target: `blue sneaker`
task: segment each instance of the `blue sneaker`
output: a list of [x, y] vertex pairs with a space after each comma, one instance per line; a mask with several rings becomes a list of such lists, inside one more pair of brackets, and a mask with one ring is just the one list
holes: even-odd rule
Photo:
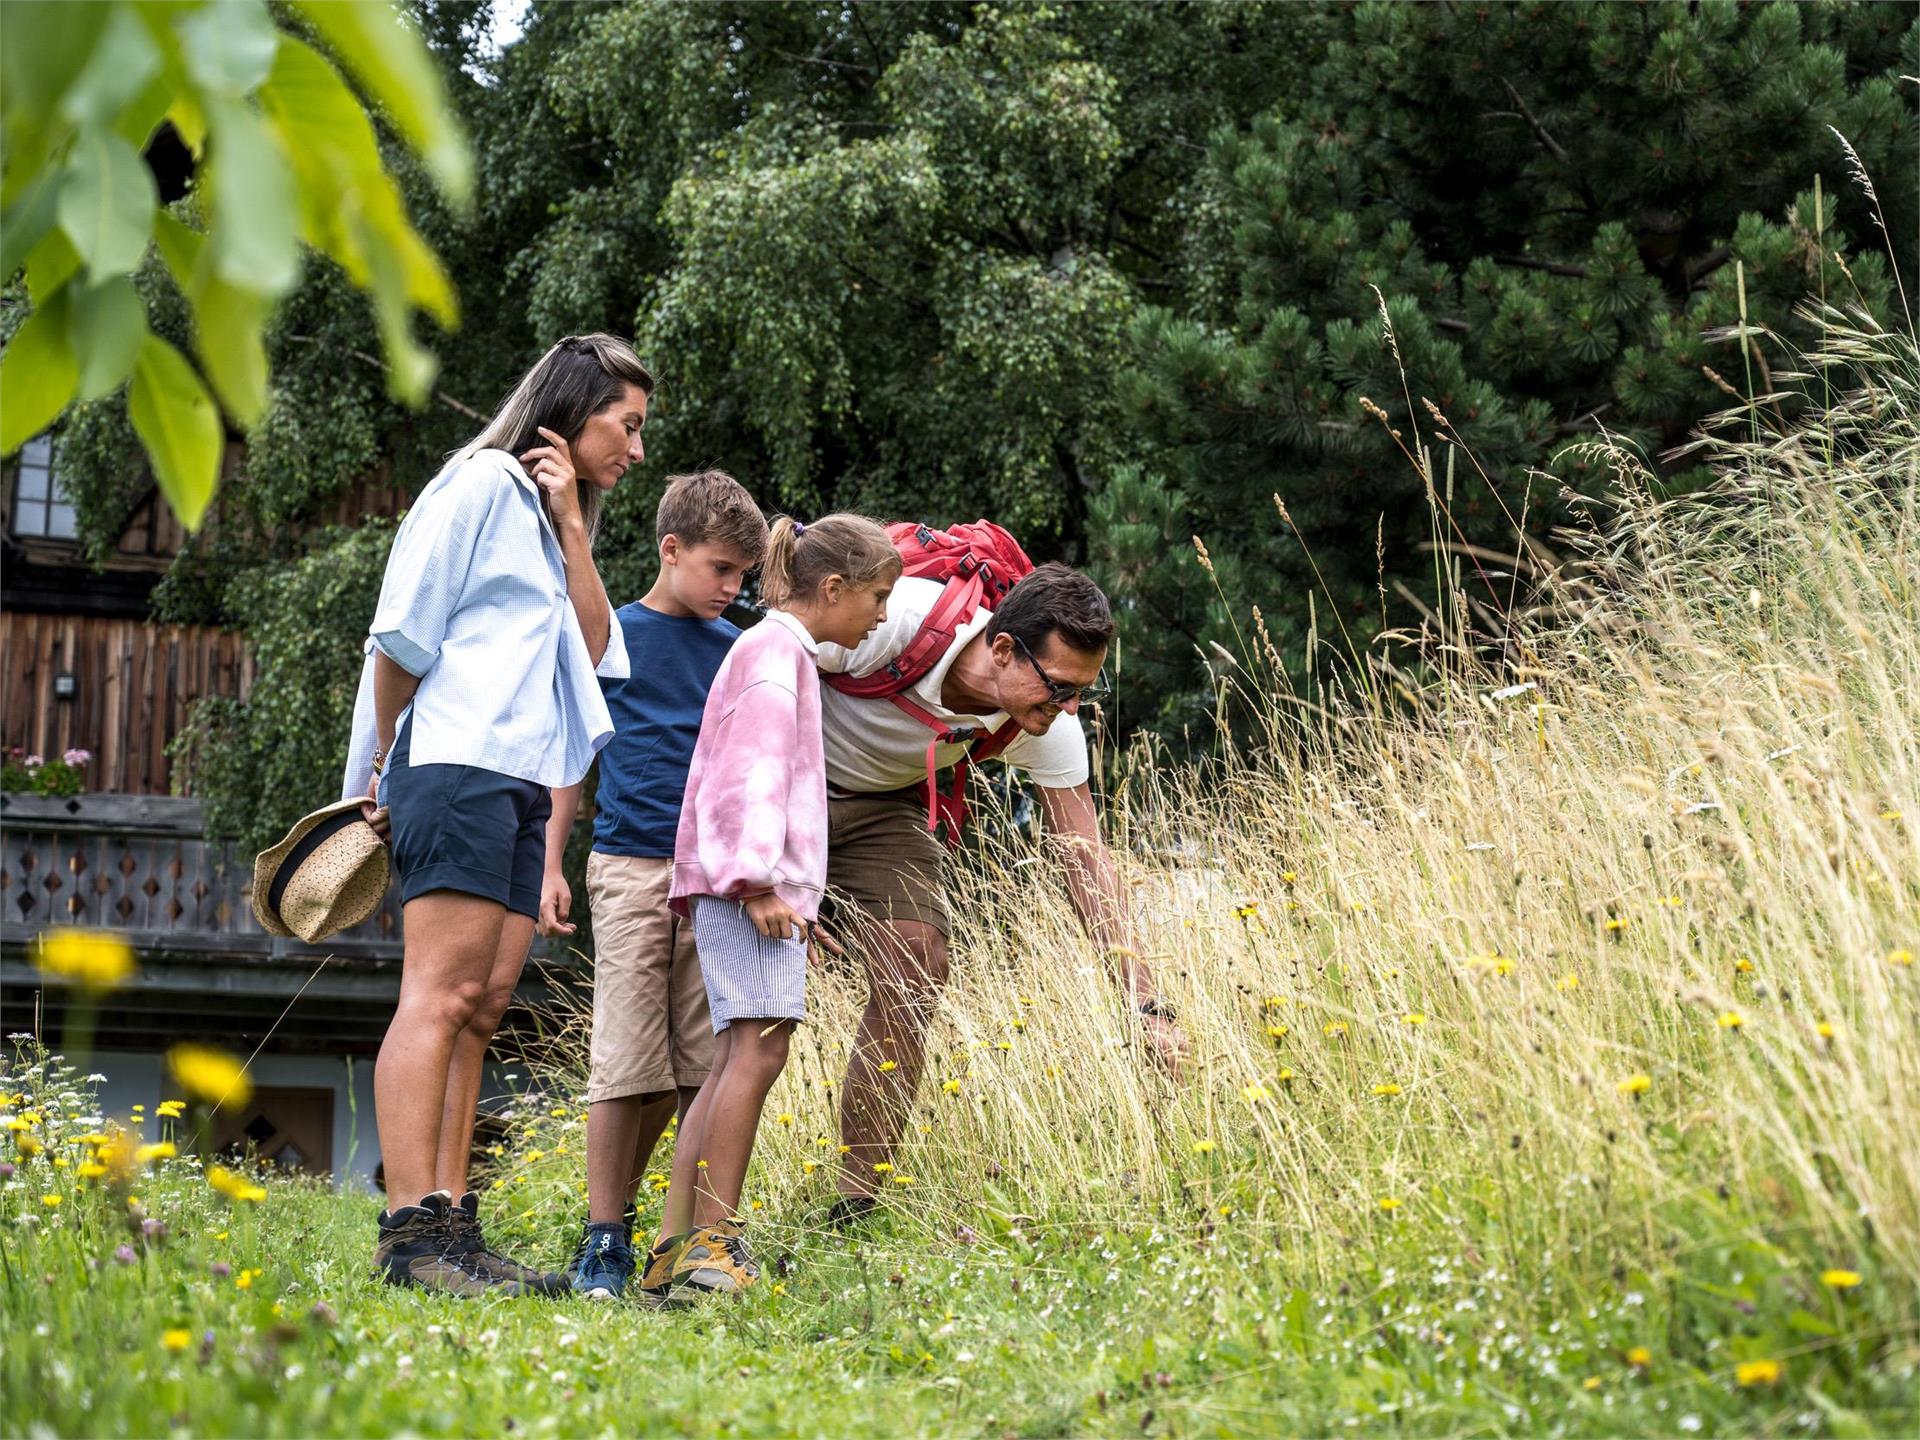
[[635, 1270], [635, 1260], [631, 1244], [631, 1233], [622, 1222], [588, 1223], [569, 1270], [568, 1281], [573, 1292], [591, 1299], [615, 1299], [621, 1297]]

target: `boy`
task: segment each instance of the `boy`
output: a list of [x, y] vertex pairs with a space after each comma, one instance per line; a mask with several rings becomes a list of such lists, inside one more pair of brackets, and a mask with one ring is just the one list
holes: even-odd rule
[[[683, 1117], [707, 1075], [714, 1039], [690, 924], [676, 919], [668, 905], [682, 797], [708, 691], [739, 630], [721, 616], [766, 551], [769, 526], [744, 488], [722, 471], [672, 477], [655, 516], [661, 571], [645, 597], [614, 612], [626, 642], [632, 678], [602, 682], [615, 733], [601, 754], [593, 846], [585, 873], [596, 946], [591, 1039], [587, 1149], [589, 1220], [568, 1276], [572, 1290], [595, 1299], [620, 1297], [636, 1269], [632, 1243], [637, 1191], [653, 1149], [677, 1107]], [[571, 894], [561, 868], [582, 787], [554, 790], [539, 922], [542, 934], [568, 935]]]

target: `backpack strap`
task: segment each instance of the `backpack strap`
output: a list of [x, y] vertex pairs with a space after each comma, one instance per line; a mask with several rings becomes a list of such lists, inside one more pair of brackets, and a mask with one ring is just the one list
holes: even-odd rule
[[894, 698], [924, 677], [952, 645], [959, 627], [974, 617], [980, 607], [985, 589], [979, 562], [969, 555], [961, 562], [903, 652], [882, 668], [862, 677], [831, 673], [822, 677], [839, 692], [857, 698]]
[[[1020, 734], [1018, 724], [1010, 719], [991, 732], [951, 726], [902, 693], [889, 697], [898, 708], [935, 732], [925, 752], [929, 832], [938, 833], [943, 820], [946, 824], [946, 842], [949, 848], [956, 848], [967, 816], [966, 785], [972, 762], [997, 756]], [[937, 783], [938, 747], [942, 744], [968, 744], [967, 753], [956, 763], [951, 789], [942, 794]]]

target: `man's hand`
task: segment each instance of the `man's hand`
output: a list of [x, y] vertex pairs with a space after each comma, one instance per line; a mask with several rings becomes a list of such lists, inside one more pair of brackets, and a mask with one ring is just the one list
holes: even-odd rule
[[1189, 1052], [1187, 1039], [1176, 1021], [1164, 1015], [1142, 1015], [1141, 1020], [1151, 1056], [1176, 1084], [1181, 1080], [1183, 1067]]
[[807, 939], [810, 926], [792, 907], [775, 892], [767, 892], [747, 899], [743, 902], [745, 914], [762, 936], [772, 939]]
[[570, 913], [571, 895], [570, 887], [560, 870], [549, 870], [544, 874], [537, 924], [537, 932], [544, 936], [566, 936], [575, 933], [577, 926], [566, 922]]

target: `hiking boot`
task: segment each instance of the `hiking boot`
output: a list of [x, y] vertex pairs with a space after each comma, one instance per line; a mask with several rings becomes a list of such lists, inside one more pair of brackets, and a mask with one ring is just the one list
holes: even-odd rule
[[822, 1223], [827, 1230], [844, 1231], [857, 1228], [871, 1218], [878, 1207], [878, 1201], [872, 1195], [840, 1195], [831, 1205]]
[[677, 1236], [663, 1236], [648, 1253], [646, 1268], [639, 1283], [639, 1297], [642, 1303], [650, 1308], [661, 1308], [669, 1304], [673, 1284], [675, 1267], [687, 1244], [696, 1232], [689, 1231]]
[[460, 1295], [477, 1295], [498, 1291], [509, 1294], [522, 1294], [522, 1287], [482, 1269], [475, 1256], [464, 1249], [448, 1215], [453, 1208], [447, 1191], [426, 1195], [420, 1204], [380, 1215], [374, 1274], [389, 1284], [420, 1287]]
[[708, 1228], [696, 1228], [683, 1244], [672, 1270], [672, 1298], [738, 1294], [757, 1282], [760, 1269], [748, 1250], [739, 1220], [730, 1220]]
[[558, 1273], [541, 1271], [525, 1265], [495, 1250], [486, 1242], [478, 1217], [478, 1194], [469, 1190], [448, 1213], [449, 1223], [461, 1253], [492, 1277], [522, 1285], [526, 1294], [555, 1295], [564, 1293], [567, 1287], [566, 1277]]
[[567, 1281], [573, 1292], [591, 1299], [618, 1299], [635, 1271], [635, 1261], [630, 1241], [632, 1235], [623, 1222], [588, 1223], [567, 1276]]

